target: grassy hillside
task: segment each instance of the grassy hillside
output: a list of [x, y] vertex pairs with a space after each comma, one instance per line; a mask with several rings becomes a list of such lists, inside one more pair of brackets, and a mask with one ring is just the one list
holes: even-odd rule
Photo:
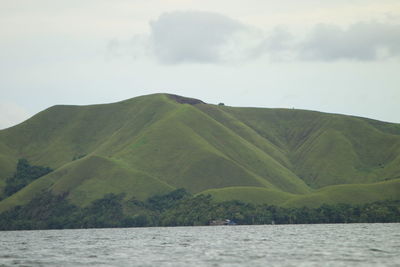
[[400, 177], [399, 157], [400, 153], [400, 125], [396, 124], [379, 122], [364, 118], [299, 110], [240, 108], [223, 107], [224, 111], [228, 112], [257, 132], [260, 136], [270, 141], [283, 150], [292, 163], [292, 170], [312, 188], [319, 188], [330, 185], [353, 183], [365, 183], [381, 181]]
[[352, 184], [329, 186], [318, 190], [310, 194], [300, 196], [298, 195], [286, 201], [281, 205], [288, 207], [302, 207], [300, 206], [316, 207], [320, 206], [320, 203], [331, 204], [343, 203], [354, 204], [359, 204], [387, 200], [400, 200], [400, 178], [395, 180], [387, 181], [369, 184]]
[[240, 199], [245, 202], [257, 204], [266, 204], [287, 207], [300, 207], [305, 206], [314, 208], [320, 206], [321, 203], [328, 204], [334, 204], [345, 203], [354, 205], [385, 200], [400, 200], [400, 179], [368, 184], [351, 184], [328, 186], [307, 194], [298, 195], [264, 188], [252, 187], [230, 187], [219, 189], [212, 189], [201, 192], [201, 194], [210, 194], [218, 202]]
[[211, 195], [215, 201], [220, 202], [228, 201], [233, 200], [240, 200], [249, 203], [257, 204], [282, 205], [287, 201], [293, 198], [297, 195], [276, 190], [264, 188], [256, 187], [227, 187], [220, 189], [212, 189], [201, 192], [200, 194]]
[[0, 211], [7, 209], [8, 206], [23, 205], [29, 202], [34, 196], [38, 195], [44, 190], [48, 190], [58, 195], [68, 194], [68, 198], [74, 204], [81, 206], [85, 206], [94, 200], [101, 198], [105, 195], [110, 193], [119, 194], [124, 193], [127, 200], [133, 197], [139, 200], [144, 200], [153, 195], [158, 194], [162, 194], [174, 190], [172, 187], [161, 181], [144, 173], [135, 170], [121, 163], [97, 156], [90, 156], [70, 163], [47, 175], [35, 181], [20, 191], [0, 202]]
[[[126, 199], [134, 197], [142, 200], [150, 196], [183, 187], [193, 193], [205, 192], [214, 195], [217, 200], [228, 199], [239, 199], [257, 203], [264, 202], [286, 205], [309, 205], [313, 203], [333, 202], [340, 199], [353, 203], [357, 199], [364, 202], [386, 199], [400, 193], [397, 180], [400, 176], [400, 125], [349, 116], [300, 110], [248, 108], [239, 108], [206, 104], [199, 100], [164, 94], [157, 94], [139, 97], [116, 103], [86, 106], [55, 106], [43, 111], [19, 125], [0, 131], [0, 197], [8, 177], [12, 176], [18, 158], [26, 158], [31, 164], [50, 167], [55, 171], [35, 181], [20, 191], [0, 202], [0, 211], [26, 203], [40, 192], [49, 191], [58, 194], [68, 194], [68, 199], [77, 205], [84, 206], [108, 193], [124, 193]], [[386, 189], [393, 193], [385, 195], [379, 192]]]

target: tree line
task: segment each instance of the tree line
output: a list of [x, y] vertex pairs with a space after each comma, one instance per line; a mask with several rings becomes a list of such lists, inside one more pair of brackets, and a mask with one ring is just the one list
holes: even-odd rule
[[0, 214], [0, 230], [54, 229], [91, 228], [136, 227], [171, 226], [189, 226], [208, 225], [212, 220], [221, 219], [229, 219], [234, 221], [238, 224], [298, 224], [321, 223], [366, 223], [389, 222], [400, 222], [400, 201], [387, 201], [371, 203], [360, 205], [338, 204], [332, 205], [323, 205], [317, 208], [286, 208], [264, 204], [257, 205], [238, 201], [215, 202], [210, 195], [193, 195], [182, 189], [178, 189], [167, 194], [154, 196], [144, 201], [133, 199], [125, 200], [124, 195], [108, 194], [85, 207], [79, 207], [70, 203], [67, 199], [67, 194], [55, 196], [49, 191], [34, 198], [26, 205], [16, 207]]
[[35, 166], [31, 166], [28, 161], [29, 160], [23, 159], [19, 159], [14, 175], [7, 179], [6, 180], [6, 185], [4, 189], [4, 193], [5, 197], [11, 196], [13, 194], [17, 192], [35, 180], [51, 172], [53, 170], [49, 167]]

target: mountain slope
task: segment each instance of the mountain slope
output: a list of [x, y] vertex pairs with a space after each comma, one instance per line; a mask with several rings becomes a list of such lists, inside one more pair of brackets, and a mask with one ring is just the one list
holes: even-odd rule
[[[294, 172], [313, 188], [319, 188], [329, 185], [348, 183], [360, 183], [375, 182], [400, 177], [400, 169], [398, 163], [400, 152], [400, 124], [384, 123], [356, 117], [299, 110], [264, 109], [244, 108], [228, 108], [224, 108], [241, 121], [253, 129], [263, 137], [271, 141], [286, 152], [292, 163]], [[390, 130], [384, 131], [385, 127]], [[379, 124], [379, 127], [373, 126]]]
[[239, 199], [246, 202], [257, 204], [267, 203], [271, 205], [277, 205], [287, 207], [300, 207], [304, 206], [311, 207], [319, 207], [321, 203], [328, 204], [334, 204], [345, 203], [354, 205], [387, 200], [400, 200], [400, 178], [395, 180], [366, 184], [346, 184], [330, 186], [325, 187], [308, 194], [297, 195], [270, 189], [255, 187], [228, 187], [220, 189], [211, 189], [200, 193], [212, 195], [215, 200], [220, 202], [225, 201], [235, 200]]
[[[383, 187], [378, 182], [400, 178], [400, 125], [349, 116], [300, 110], [239, 108], [206, 104], [199, 100], [164, 94], [157, 94], [139, 97], [116, 103], [86, 106], [53, 106], [19, 125], [0, 131], [0, 192], [11, 175], [19, 158], [27, 158], [33, 165], [49, 166], [55, 171], [35, 181], [20, 191], [0, 202], [0, 210], [27, 203], [33, 197], [41, 192], [49, 190], [56, 194], [67, 194], [69, 200], [76, 204], [84, 206], [108, 193], [124, 193], [126, 198], [142, 199], [183, 187], [193, 193], [208, 192], [226, 198], [254, 199], [283, 205], [287, 202], [311, 203], [303, 199], [309, 198], [318, 203], [332, 200], [328, 197], [312, 197], [318, 195], [329, 195], [334, 185], [351, 184], [353, 191], [338, 187], [346, 196], [352, 194], [365, 184], [378, 190]], [[367, 193], [362, 201], [369, 201]], [[341, 199], [348, 199], [339, 194]]]

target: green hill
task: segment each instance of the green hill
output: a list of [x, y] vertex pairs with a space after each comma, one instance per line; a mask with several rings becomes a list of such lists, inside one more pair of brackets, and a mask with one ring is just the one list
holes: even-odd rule
[[[4, 198], [0, 203], [0, 211], [28, 203], [33, 197], [45, 191], [60, 195], [68, 195], [68, 199], [74, 204], [85, 206], [109, 193], [125, 193], [125, 199], [135, 198], [141, 200], [179, 188], [184, 188], [193, 193], [210, 193], [217, 200], [236, 199], [259, 203], [293, 206], [305, 205], [310, 206], [337, 202], [360, 203], [389, 199], [398, 199], [400, 171], [400, 124], [387, 123], [364, 118], [302, 110], [254, 108], [241, 108], [206, 104], [199, 100], [166, 94], [155, 94], [135, 98], [116, 103], [86, 106], [55, 106], [41, 112], [19, 125], [0, 131], [0, 196]], [[6, 198], [3, 192], [7, 178], [12, 176], [19, 158], [24, 158], [34, 165], [51, 167], [54, 171], [36, 180], [18, 192]]]
[[211, 194], [216, 201], [220, 202], [240, 199], [245, 202], [256, 204], [262, 204], [267, 203], [271, 205], [277, 205], [285, 207], [319, 207], [322, 203], [332, 205], [342, 203], [350, 204], [354, 205], [387, 200], [400, 200], [400, 179], [368, 184], [348, 184], [329, 186], [320, 189], [308, 194], [292, 194], [285, 192], [256, 187], [230, 187], [218, 189], [211, 189], [200, 193], [205, 194]]

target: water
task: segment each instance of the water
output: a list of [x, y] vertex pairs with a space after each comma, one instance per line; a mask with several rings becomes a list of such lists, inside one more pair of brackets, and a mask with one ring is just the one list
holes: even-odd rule
[[285, 225], [239, 226], [149, 228], [101, 229], [24, 231], [0, 232], [0, 266], [162, 266], [400, 266], [400, 224], [332, 224], [330, 225]]

